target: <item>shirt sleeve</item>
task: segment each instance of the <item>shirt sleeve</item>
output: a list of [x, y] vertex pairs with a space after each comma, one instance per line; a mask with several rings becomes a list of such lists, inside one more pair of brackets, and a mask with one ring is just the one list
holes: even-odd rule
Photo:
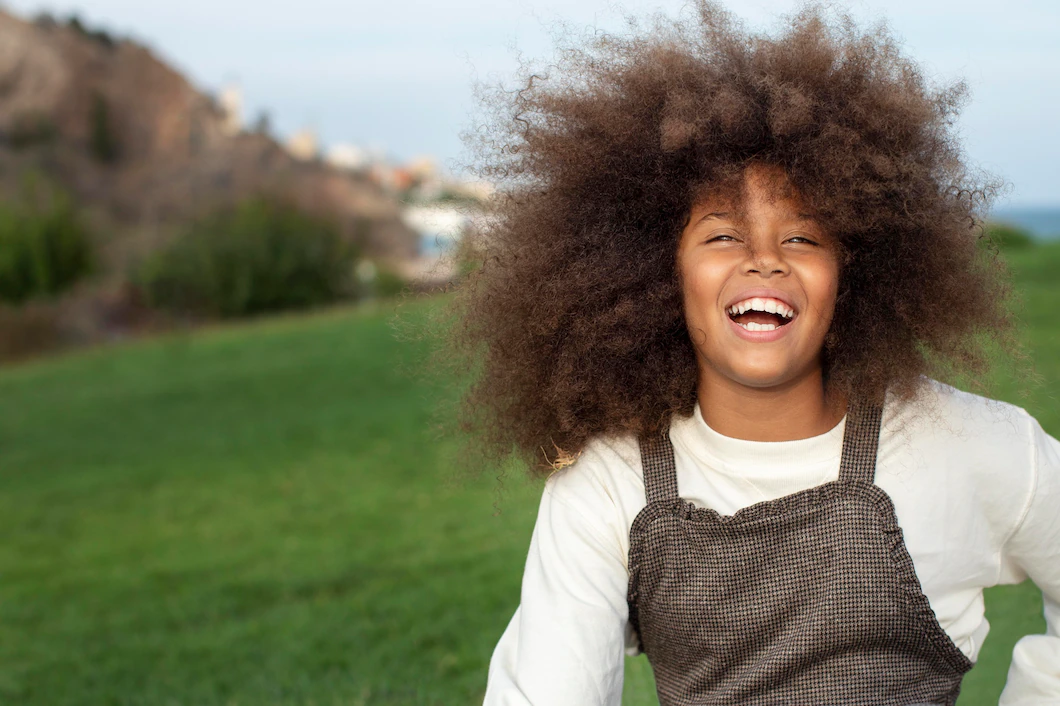
[[1006, 685], [998, 706], [1041, 706], [1060, 703], [1060, 442], [1045, 433], [1037, 422], [1032, 420], [1035, 467], [1031, 496], [1022, 520], [1004, 548], [1003, 565], [1008, 565], [1009, 579], [1030, 578], [1042, 592], [1047, 629], [1045, 635], [1029, 635], [1020, 639], [1015, 647]]
[[580, 462], [553, 474], [545, 485], [524, 571], [520, 604], [497, 645], [490, 663], [484, 706], [617, 706], [621, 703], [628, 610], [626, 602], [628, 571], [613, 527], [607, 520], [615, 517], [615, 506], [608, 493]]

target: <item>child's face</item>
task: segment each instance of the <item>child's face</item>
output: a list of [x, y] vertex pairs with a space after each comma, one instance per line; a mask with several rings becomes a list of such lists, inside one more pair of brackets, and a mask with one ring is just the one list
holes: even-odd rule
[[783, 173], [774, 167], [754, 166], [744, 172], [742, 212], [737, 214], [733, 202], [710, 198], [695, 205], [678, 247], [677, 264], [682, 283], [686, 322], [698, 356], [700, 384], [737, 384], [755, 389], [790, 385], [811, 376], [820, 376], [824, 341], [833, 316], [839, 271], [835, 242], [816, 221], [802, 212], [796, 196], [785, 196], [770, 187], [769, 177], [783, 179]]

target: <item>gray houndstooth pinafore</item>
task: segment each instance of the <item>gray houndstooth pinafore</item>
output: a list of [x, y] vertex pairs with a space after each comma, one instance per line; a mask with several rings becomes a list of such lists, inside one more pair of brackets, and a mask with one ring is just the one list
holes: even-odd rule
[[918, 580], [889, 496], [873, 482], [882, 409], [852, 406], [848, 412], [838, 480], [743, 509], [727, 517], [679, 498], [672, 446], [667, 434], [640, 440], [647, 504], [631, 524], [628, 592], [629, 618], [654, 671], [661, 706], [829, 705], [896, 706], [956, 703], [962, 677], [973, 665], [940, 627]]

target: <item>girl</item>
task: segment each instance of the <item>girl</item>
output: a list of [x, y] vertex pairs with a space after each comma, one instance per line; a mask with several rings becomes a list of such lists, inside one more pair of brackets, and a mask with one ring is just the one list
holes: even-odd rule
[[931, 88], [882, 27], [866, 33], [813, 7], [794, 17], [779, 36], [749, 36], [712, 4], [701, 2], [696, 23], [665, 23], [630, 38], [598, 37], [585, 49], [569, 49], [553, 73], [529, 75], [498, 135], [485, 133], [486, 174], [505, 185], [482, 265], [463, 292], [458, 340], [479, 354], [479, 375], [465, 397], [466, 418], [498, 459], [515, 450], [550, 466], [523, 578], [522, 601], [492, 654], [486, 705], [588, 706], [620, 703], [624, 654], [648, 654], [662, 704], [953, 704], [988, 632], [982, 588], [1031, 578], [1044, 593], [1048, 634], [1024, 637], [1016, 647], [1002, 704], [1060, 704], [1060, 444], [1022, 409], [953, 389], [929, 377], [944, 369], [980, 375], [988, 368], [987, 345], [1017, 353], [1000, 262], [977, 244], [978, 225], [997, 186], [971, 178], [951, 130], [964, 85]]

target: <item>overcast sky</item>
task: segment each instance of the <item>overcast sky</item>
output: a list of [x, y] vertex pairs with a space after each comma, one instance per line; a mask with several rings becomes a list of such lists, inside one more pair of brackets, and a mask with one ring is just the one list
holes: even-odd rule
[[[458, 133], [473, 123], [476, 109], [471, 87], [475, 80], [511, 80], [519, 51], [527, 58], [545, 60], [551, 55], [550, 24], [560, 18], [580, 26], [622, 31], [626, 14], [644, 16], [658, 10], [674, 17], [690, 17], [691, 8], [682, 0], [627, 0], [623, 3], [577, 0], [310, 0], [279, 3], [257, 0], [99, 0], [63, 1], [7, 0], [4, 5], [27, 17], [43, 8], [63, 16], [76, 10], [87, 23], [143, 41], [200, 87], [212, 91], [231, 81], [242, 86], [248, 121], [263, 109], [269, 112], [275, 132], [283, 137], [305, 126], [315, 129], [324, 143], [351, 142], [381, 150], [399, 162], [420, 155], [433, 155], [443, 167], [453, 167], [466, 157]], [[937, 79], [967, 78], [973, 93], [960, 124], [969, 157], [976, 164], [1007, 179], [1013, 187], [1006, 206], [1060, 205], [1060, 145], [1055, 126], [1060, 120], [1060, 3], [1055, 0], [888, 0], [842, 2], [861, 20], [887, 19], [912, 55]], [[777, 15], [795, 9], [795, 0], [728, 0], [725, 5], [756, 28], [768, 28]]]

